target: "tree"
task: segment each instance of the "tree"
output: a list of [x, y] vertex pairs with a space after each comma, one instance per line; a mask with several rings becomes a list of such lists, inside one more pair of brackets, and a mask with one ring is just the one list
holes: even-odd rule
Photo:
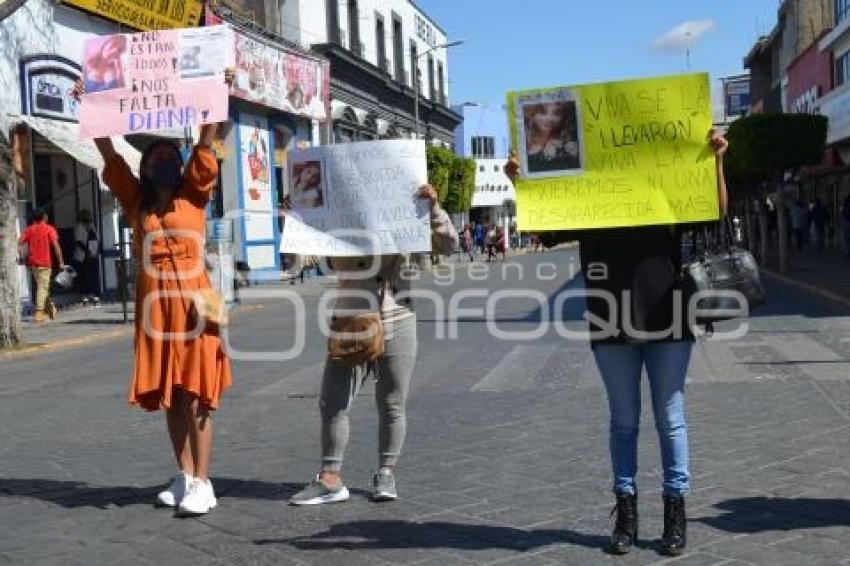
[[449, 150], [441, 147], [428, 147], [427, 151], [428, 173], [429, 181], [437, 190], [440, 202], [444, 209], [451, 213], [460, 213], [468, 211], [471, 205], [475, 182], [475, 160], [458, 156]]
[[730, 183], [735, 193], [751, 198], [755, 197], [757, 202], [762, 245], [762, 259], [765, 259], [767, 232], [764, 204], [767, 190], [775, 189], [779, 243], [779, 271], [787, 271], [787, 213], [783, 186], [786, 179], [794, 179], [802, 167], [822, 163], [826, 148], [827, 118], [818, 115], [798, 114], [753, 114], [733, 122], [727, 132], [730, 148], [726, 160]]
[[0, 349], [10, 348], [20, 343], [20, 326], [19, 307], [20, 301], [17, 258], [18, 254], [16, 237], [17, 217], [17, 176], [13, 166], [12, 149], [4, 117], [0, 114]]

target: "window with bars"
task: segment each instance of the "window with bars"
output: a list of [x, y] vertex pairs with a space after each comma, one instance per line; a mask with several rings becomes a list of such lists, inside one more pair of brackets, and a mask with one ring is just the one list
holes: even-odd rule
[[472, 138], [471, 142], [472, 152], [472, 158], [491, 159], [495, 157], [495, 138], [491, 137], [477, 136]]
[[850, 0], [835, 0], [835, 22], [836, 26], [850, 15]]

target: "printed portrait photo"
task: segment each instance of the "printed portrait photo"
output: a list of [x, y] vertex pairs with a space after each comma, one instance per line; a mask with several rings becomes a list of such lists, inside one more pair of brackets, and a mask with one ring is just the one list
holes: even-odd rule
[[520, 136], [520, 151], [524, 174], [530, 177], [553, 177], [577, 174], [583, 172], [583, 152], [579, 106], [572, 92], [568, 90], [530, 96], [519, 99], [517, 103], [517, 119]]
[[181, 78], [193, 78], [213, 75], [214, 73], [201, 63], [201, 46], [197, 45], [186, 45], [181, 48], [180, 66]]
[[121, 88], [125, 87], [125, 81], [122, 60], [127, 51], [127, 38], [122, 34], [92, 39], [86, 43], [84, 66], [83, 72], [86, 92], [91, 93]]
[[297, 210], [307, 211], [324, 208], [326, 199], [325, 187], [322, 162], [318, 160], [310, 160], [291, 164], [290, 197], [293, 207]]

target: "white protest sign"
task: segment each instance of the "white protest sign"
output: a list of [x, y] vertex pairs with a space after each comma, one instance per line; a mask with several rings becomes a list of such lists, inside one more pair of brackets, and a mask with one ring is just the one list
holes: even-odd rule
[[385, 255], [430, 252], [431, 246], [429, 208], [427, 202], [416, 198], [417, 189], [427, 182], [427, 166], [424, 140], [389, 140], [385, 141], [351, 143], [319, 147], [295, 152], [288, 161], [289, 194], [293, 208], [286, 216], [280, 249], [284, 253], [335, 257]]

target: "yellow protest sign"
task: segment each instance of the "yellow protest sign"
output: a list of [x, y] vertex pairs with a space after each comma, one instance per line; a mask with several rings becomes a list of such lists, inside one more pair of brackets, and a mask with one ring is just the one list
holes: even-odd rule
[[199, 24], [203, 4], [197, 0], [64, 0], [64, 3], [75, 6], [103, 17], [126, 25], [137, 30], [146, 31], [150, 30], [195, 27]]
[[534, 90], [508, 93], [508, 104], [513, 144], [521, 158], [521, 178], [516, 182], [518, 228], [523, 231], [537, 231], [635, 226], [716, 220], [719, 215], [714, 157], [707, 144], [707, 135], [712, 124], [709, 81], [707, 73]]

